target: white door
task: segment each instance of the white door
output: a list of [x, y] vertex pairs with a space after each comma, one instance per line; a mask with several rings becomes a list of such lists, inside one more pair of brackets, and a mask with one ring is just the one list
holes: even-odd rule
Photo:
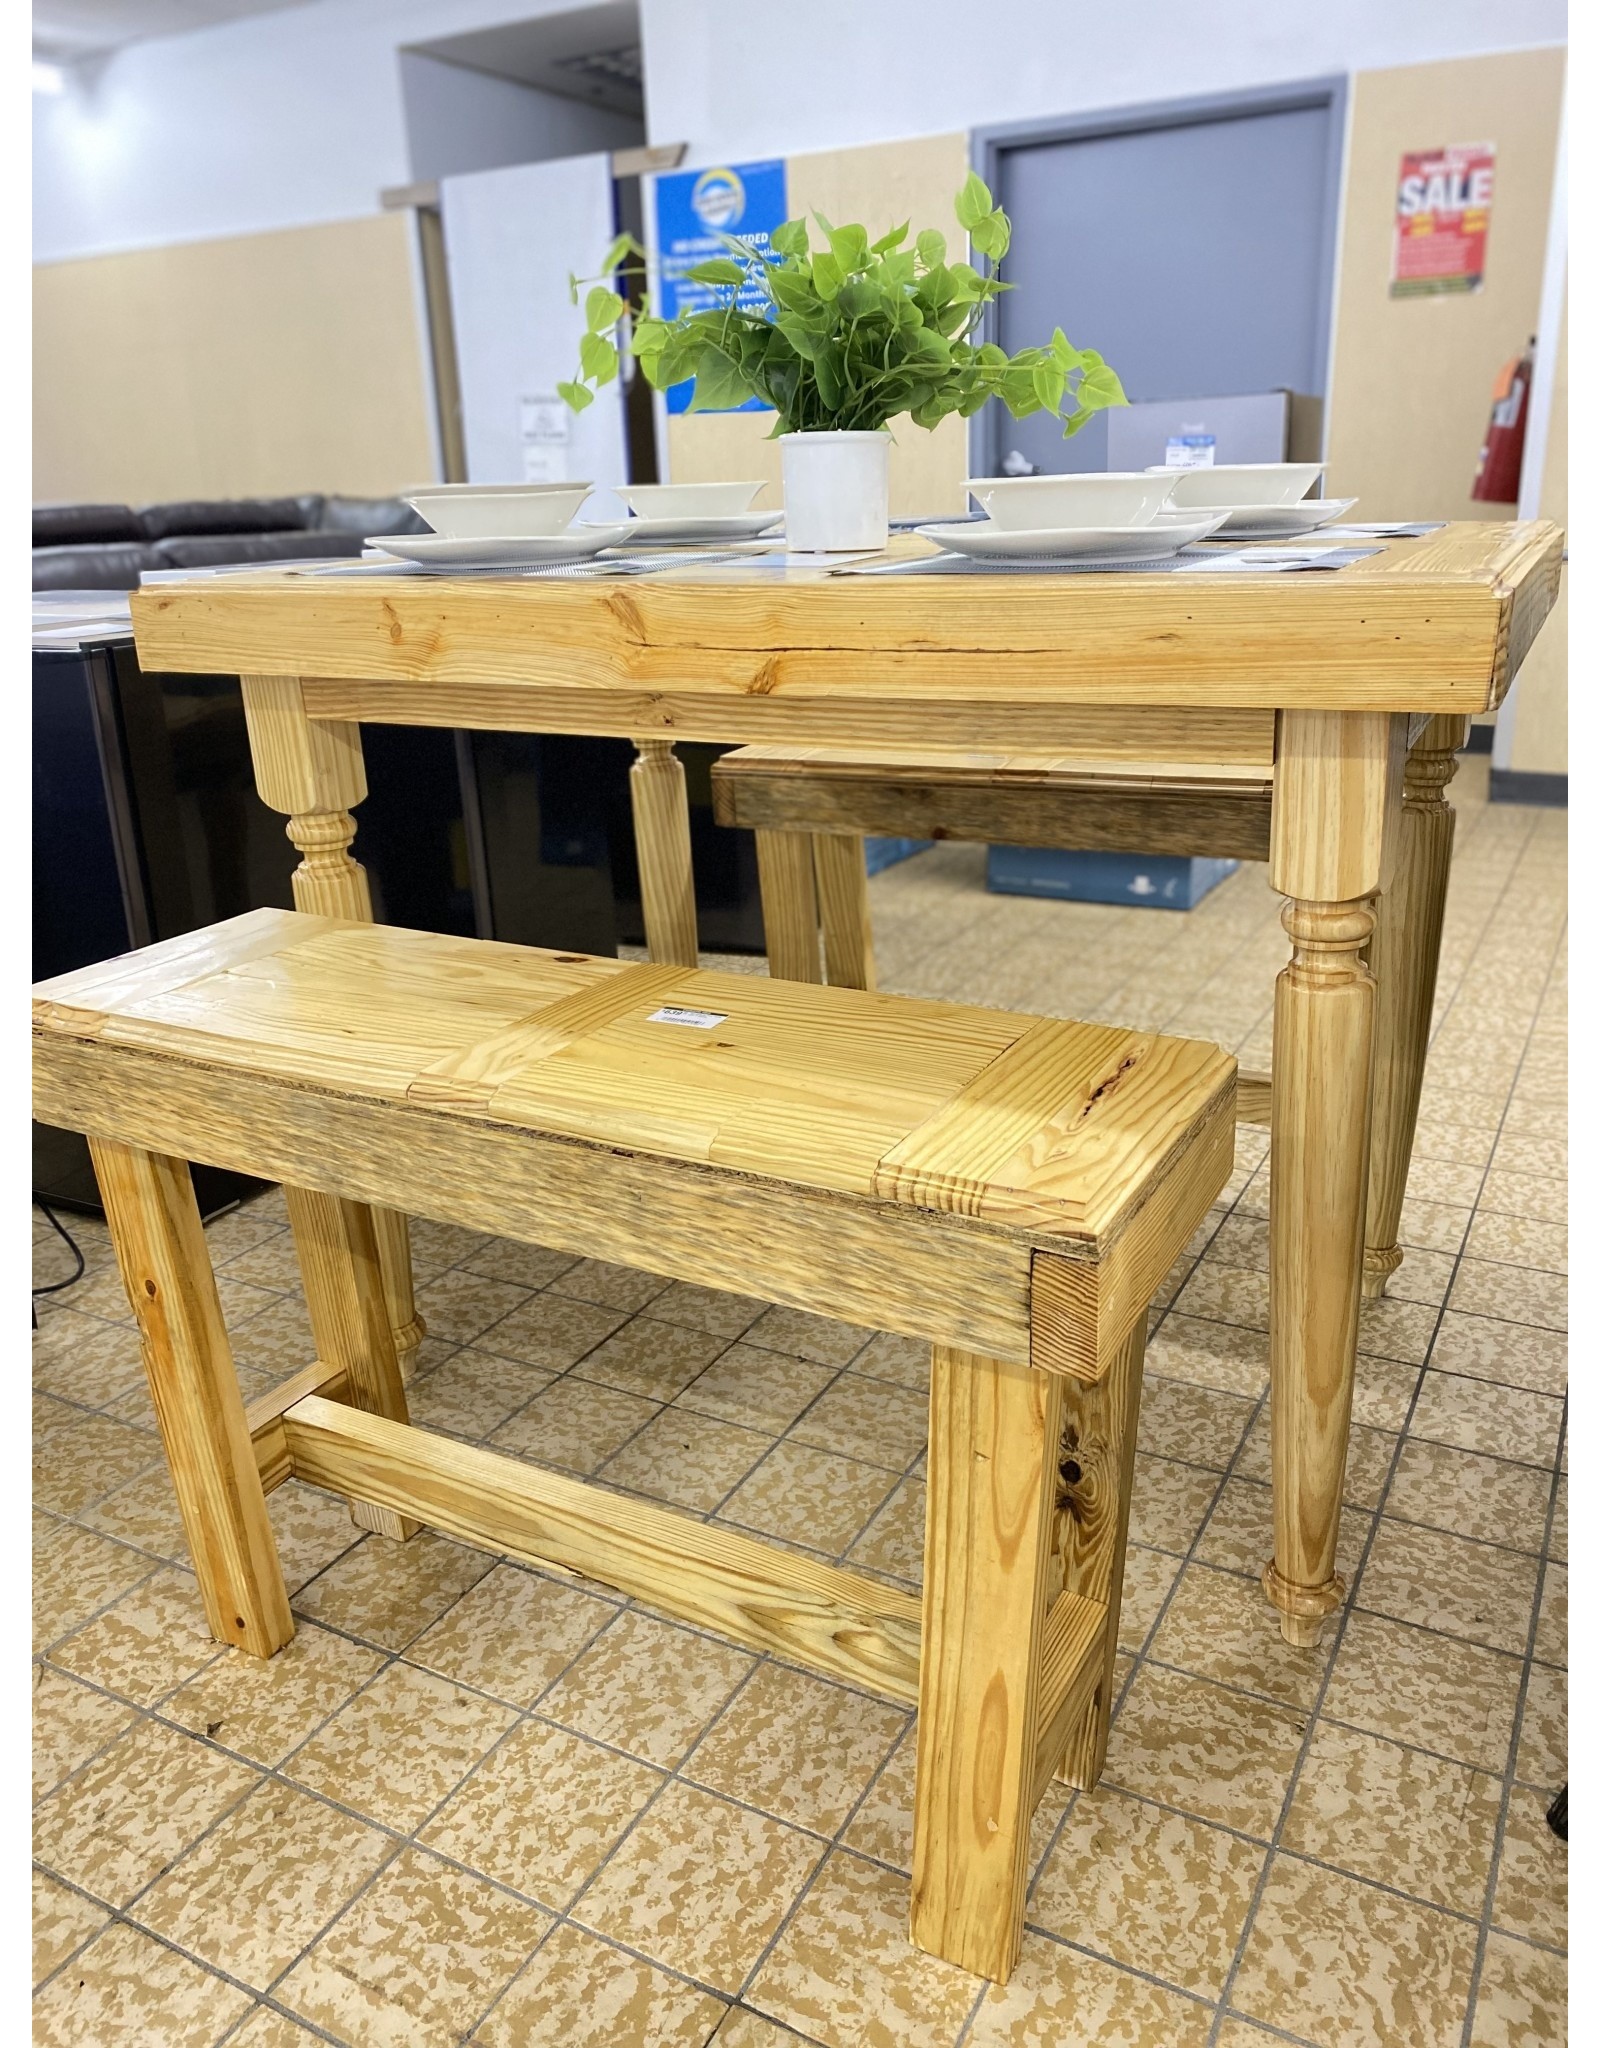
[[468, 480], [486, 483], [568, 479], [593, 481], [597, 492], [580, 516], [594, 520], [625, 516], [611, 488], [627, 479], [621, 381], [604, 388], [580, 416], [556, 401], [556, 382], [576, 376], [584, 315], [570, 300], [568, 273], [592, 277], [615, 233], [610, 155], [599, 153], [443, 178], [440, 189]]

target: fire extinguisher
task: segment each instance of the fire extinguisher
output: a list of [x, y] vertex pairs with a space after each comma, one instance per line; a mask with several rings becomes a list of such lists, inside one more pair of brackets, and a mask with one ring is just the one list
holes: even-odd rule
[[1518, 501], [1536, 338], [1531, 338], [1523, 354], [1503, 365], [1496, 382], [1486, 439], [1480, 451], [1476, 475], [1470, 494], [1474, 500], [1504, 504]]

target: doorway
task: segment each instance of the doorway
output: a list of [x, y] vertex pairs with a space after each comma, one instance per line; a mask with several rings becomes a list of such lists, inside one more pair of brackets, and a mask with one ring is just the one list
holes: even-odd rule
[[[1328, 79], [1293, 87], [981, 131], [974, 138], [973, 161], [1013, 221], [1013, 240], [1001, 274], [1014, 287], [995, 303], [992, 334], [1009, 352], [1046, 342], [1059, 323], [1077, 345], [1095, 347], [1118, 372], [1132, 401], [1215, 398], [1285, 389], [1321, 398], [1326, 385], [1344, 125], [1344, 80]], [[1046, 414], [1017, 422], [993, 402], [978, 417], [972, 456], [976, 473], [1021, 472], [1024, 463], [1046, 473], [1107, 468], [1107, 423], [1102, 414], [1069, 441]]]

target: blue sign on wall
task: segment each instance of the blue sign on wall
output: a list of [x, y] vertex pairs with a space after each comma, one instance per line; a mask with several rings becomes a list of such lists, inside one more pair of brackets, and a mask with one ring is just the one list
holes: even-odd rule
[[[709, 309], [724, 303], [725, 290], [689, 280], [686, 271], [707, 258], [727, 254], [721, 235], [736, 236], [764, 249], [773, 231], [787, 219], [785, 163], [783, 159], [665, 174], [656, 179], [655, 197], [660, 269], [659, 312], [669, 321], [679, 313]], [[671, 387], [666, 394], [667, 412], [680, 415], [689, 409], [694, 389], [693, 379]], [[760, 282], [741, 288], [739, 305], [760, 311], [771, 302]], [[753, 397], [735, 410], [770, 410], [763, 401]]]

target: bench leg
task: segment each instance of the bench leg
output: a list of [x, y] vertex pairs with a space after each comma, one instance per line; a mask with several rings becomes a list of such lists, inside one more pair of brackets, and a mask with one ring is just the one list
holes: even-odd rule
[[1456, 772], [1456, 752], [1465, 745], [1468, 721], [1458, 716], [1431, 719], [1407, 759], [1394, 874], [1378, 903], [1369, 959], [1375, 982], [1373, 1115], [1363, 1287], [1364, 1298], [1378, 1299], [1403, 1258], [1399, 1233], [1431, 1026], [1455, 821], [1445, 790]]
[[[256, 784], [263, 803], [288, 816], [287, 835], [302, 857], [291, 881], [297, 911], [370, 923], [373, 913], [367, 873], [350, 852], [356, 826], [350, 810], [368, 793], [358, 724], [310, 719], [306, 716], [298, 677], [244, 676], [241, 681]], [[396, 1211], [375, 1210], [388, 1311], [403, 1378], [409, 1379], [425, 1328], [415, 1306], [407, 1219]]]
[[630, 788], [643, 913], [649, 955], [653, 962], [695, 968], [698, 964], [698, 940], [686, 776], [670, 741], [647, 738], [635, 740], [636, 758], [630, 770]]
[[1103, 1769], [1115, 1692], [1115, 1665], [1146, 1338], [1146, 1317], [1142, 1318], [1113, 1357], [1104, 1377], [1092, 1387], [1071, 1379], [1064, 1381], [1057, 1509], [1053, 1534], [1054, 1566], [1064, 1590], [1105, 1605], [1107, 1612], [1102, 1669], [1086, 1712], [1070, 1739], [1056, 1775], [1075, 1788], [1093, 1789]]
[[1005, 1981], [1019, 1956], [1034, 1791], [1035, 1743], [1063, 1384], [1061, 1376], [936, 1345], [933, 1352], [910, 1932], [915, 1945], [995, 1981]]
[[[392, 1335], [380, 1264], [375, 1212], [359, 1202], [307, 1190], [286, 1188], [285, 1193], [319, 1362], [347, 1375], [353, 1405], [400, 1423], [408, 1422], [408, 1406]], [[402, 1539], [415, 1533], [420, 1524], [389, 1509], [352, 1501], [352, 1518], [359, 1527]]]
[[292, 1638], [294, 1626], [187, 1163], [108, 1141], [90, 1139], [91, 1151], [118, 1263], [141, 1336], [144, 1361], [171, 1476], [211, 1633], [216, 1639], [258, 1657], [268, 1657]]
[[874, 990], [876, 979], [863, 837], [820, 832], [813, 840], [817, 890], [824, 945], [828, 984]]
[[811, 834], [757, 828], [755, 835], [759, 880], [769, 971], [773, 978], [819, 984], [824, 980], [819, 942], [816, 879]]

